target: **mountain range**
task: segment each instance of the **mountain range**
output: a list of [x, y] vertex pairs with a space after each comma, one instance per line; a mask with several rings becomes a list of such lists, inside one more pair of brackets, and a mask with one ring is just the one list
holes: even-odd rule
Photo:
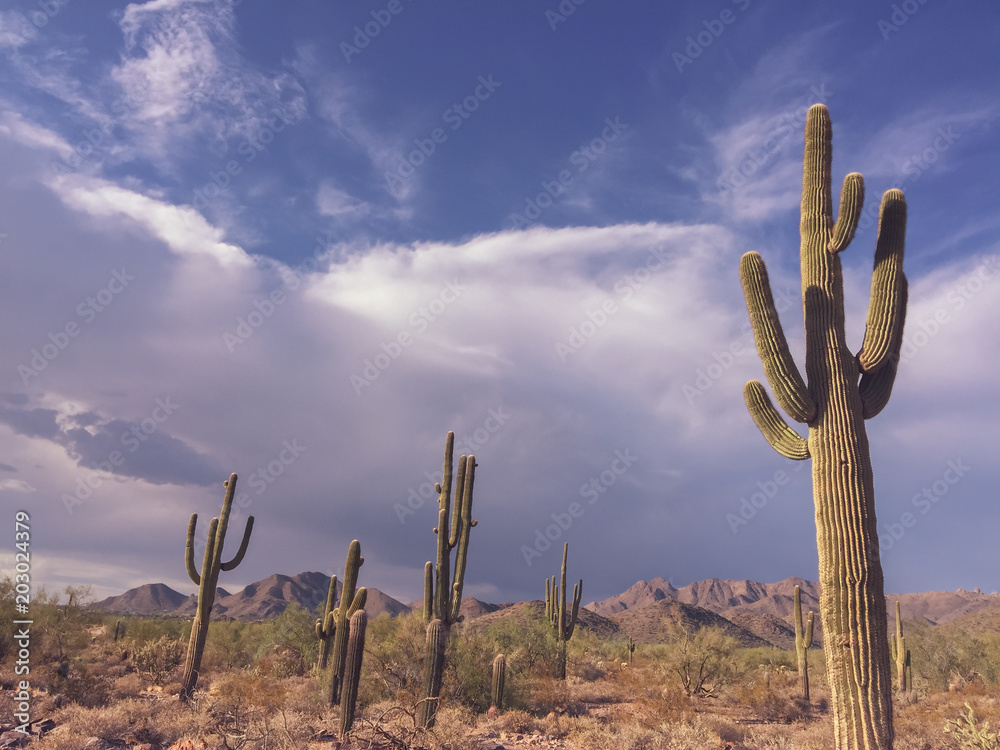
[[[793, 615], [793, 587], [800, 586], [804, 611], [818, 611], [819, 584], [794, 577], [775, 583], [713, 579], [695, 582], [679, 589], [661, 577], [638, 582], [622, 593], [581, 608], [580, 625], [603, 636], [629, 635], [638, 643], [657, 643], [669, 638], [670, 623], [676, 622], [688, 629], [712, 625], [720, 627], [747, 647], [774, 645], [785, 650], [794, 646]], [[218, 588], [212, 617], [255, 621], [275, 617], [293, 602], [313, 613], [325, 602], [331, 578], [319, 572], [305, 572], [291, 577], [277, 574], [251, 584], [235, 594]], [[886, 596], [891, 630], [894, 626], [894, 603], [899, 600], [904, 620], [920, 619], [932, 626], [968, 617], [1000, 621], [1000, 595], [959, 589], [955, 592], [929, 592]], [[96, 603], [95, 608], [112, 613], [145, 616], [167, 616], [190, 617], [196, 609], [197, 595], [186, 596], [161, 583], [144, 585]], [[543, 602], [492, 604], [469, 597], [463, 599], [462, 614], [480, 628], [505, 617], [542, 617]], [[392, 617], [419, 609], [421, 602], [406, 604], [370, 587], [365, 608], [371, 618], [385, 613]], [[823, 636], [817, 617], [817, 644]]]

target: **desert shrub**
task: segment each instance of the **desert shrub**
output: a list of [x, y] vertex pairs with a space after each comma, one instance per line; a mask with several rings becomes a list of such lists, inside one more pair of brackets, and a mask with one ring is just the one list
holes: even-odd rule
[[83, 651], [91, 641], [88, 626], [101, 623], [99, 615], [88, 610], [91, 599], [89, 586], [67, 586], [64, 591], [66, 602], [62, 604], [60, 595], [48, 593], [43, 587], [33, 592], [31, 597], [32, 635], [32, 655], [35, 662], [64, 662]]
[[253, 637], [247, 640], [257, 642], [255, 657], [257, 661], [266, 661], [266, 669], [276, 677], [282, 678], [304, 674], [307, 664], [315, 663], [318, 655], [318, 639], [315, 633], [315, 617], [297, 603], [291, 603], [279, 616], [254, 628]]
[[116, 615], [106, 615], [103, 619], [108, 638], [113, 639], [115, 624], [120, 621], [124, 627], [125, 631], [124, 636], [132, 641], [142, 643], [158, 639], [163, 636], [167, 636], [176, 640], [186, 642], [190, 634], [191, 621], [187, 619], [175, 618], [152, 618], [124, 617]]
[[671, 629], [671, 648], [665, 667], [679, 682], [686, 695], [701, 697], [717, 696], [722, 688], [733, 683], [744, 673], [745, 669], [739, 650], [739, 643], [733, 638], [725, 635], [721, 629], [713, 627], [702, 628], [692, 633], [675, 624]]
[[129, 653], [129, 659], [138, 673], [147, 677], [155, 684], [162, 685], [170, 675], [181, 663], [184, 659], [187, 647], [184, 643], [164, 635], [154, 640], [143, 642], [137, 642], [129, 640], [124, 641], [124, 647]]
[[370, 621], [367, 629], [365, 654], [362, 667], [362, 683], [359, 689], [359, 701], [361, 705], [375, 704], [382, 700], [394, 698], [404, 703], [415, 703], [422, 689], [422, 675], [426, 626], [418, 612], [391, 618], [386, 613]]
[[274, 679], [263, 675], [257, 670], [244, 670], [226, 676], [213, 684], [210, 693], [212, 700], [209, 712], [215, 725], [214, 732], [226, 740], [227, 747], [234, 748], [247, 746], [256, 747], [255, 743], [261, 743], [263, 747], [272, 747], [280, 734], [280, 723], [275, 722], [275, 715], [281, 711], [285, 697], [284, 687]]
[[949, 720], [944, 728], [944, 732], [952, 736], [960, 750], [1000, 750], [1000, 730], [991, 730], [988, 720], [980, 723], [976, 720], [973, 709], [969, 703], [965, 703], [966, 712], [961, 714], [955, 719]]
[[202, 671], [212, 669], [240, 669], [251, 666], [254, 661], [254, 657], [260, 646], [259, 628], [255, 629], [249, 624], [237, 621], [219, 621], [211, 620], [202, 661]]
[[508, 673], [550, 674], [558, 657], [558, 645], [552, 627], [540, 617], [530, 610], [525, 610], [526, 620], [522, 625], [513, 618], [505, 618], [490, 626], [487, 631], [487, 636], [491, 642], [496, 653], [504, 653], [507, 659]]

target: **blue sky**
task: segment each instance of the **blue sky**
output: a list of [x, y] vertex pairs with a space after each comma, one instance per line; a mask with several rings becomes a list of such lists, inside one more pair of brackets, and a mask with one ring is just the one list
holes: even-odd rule
[[[588, 602], [658, 575], [679, 585], [710, 577], [774, 581], [793, 575], [817, 578], [809, 467], [781, 458], [761, 438], [742, 403], [742, 383], [761, 376], [738, 281], [740, 254], [758, 249], [767, 262], [793, 352], [802, 354], [797, 228], [805, 109], [820, 100], [834, 119], [834, 185], [851, 170], [864, 173], [869, 213], [885, 190], [901, 186], [910, 205], [905, 265], [911, 289], [903, 362], [889, 407], [868, 425], [888, 591], [1000, 587], [996, 373], [1000, 277], [998, 229], [1000, 10], [986, 2], [856, 0], [835, 5], [741, 0], [710, 3], [467, 3], [408, 0], [362, 3], [159, 0], [143, 3], [38, 0], [4, 3], [0, 12], [0, 304], [5, 322], [0, 349], [0, 495], [7, 512], [32, 512], [35, 579], [52, 587], [89, 582], [100, 596], [157, 580], [190, 592], [181, 561], [187, 517], [216, 515], [230, 471], [257, 523], [246, 561], [221, 582], [231, 590], [275, 572], [338, 569], [351, 539], [360, 538], [367, 562], [361, 580], [406, 601], [419, 597], [424, 562], [434, 554], [434, 503], [425, 499], [450, 428], [480, 463], [466, 592], [491, 601], [537, 598], [569, 541], [571, 576], [584, 578]], [[861, 345], [876, 227], [871, 212], [844, 254], [849, 343]]]

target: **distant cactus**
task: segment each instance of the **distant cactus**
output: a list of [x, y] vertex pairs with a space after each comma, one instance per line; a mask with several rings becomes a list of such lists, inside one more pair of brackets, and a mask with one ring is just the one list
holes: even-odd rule
[[125, 636], [126, 632], [126, 628], [125, 624], [120, 621], [122, 620], [117, 620], [115, 625], [113, 637], [113, 642], [117, 642], [117, 641]]
[[332, 576], [323, 618], [316, 620], [316, 634], [320, 641], [319, 670], [325, 669], [328, 658], [332, 653], [332, 663], [328, 697], [329, 705], [334, 706], [339, 702], [341, 686], [344, 677], [345, 663], [350, 618], [365, 606], [367, 594], [366, 588], [356, 589], [358, 570], [364, 562], [359, 541], [354, 539], [350, 544], [345, 564], [344, 580], [338, 608], [333, 606], [336, 594], [337, 578]]
[[632, 665], [633, 655], [636, 648], [636, 645], [631, 636], [627, 636], [626, 647], [628, 654], [628, 659], [627, 664]]
[[353, 726], [359, 688], [367, 624], [367, 615], [364, 609], [360, 609], [352, 614], [349, 623], [349, 636], [347, 640], [347, 649], [343, 682], [340, 695], [340, 713], [339, 736], [342, 741]]
[[807, 651], [811, 646], [813, 641], [814, 619], [814, 613], [810, 611], [807, 618], [807, 622], [804, 632], [802, 615], [800, 586], [795, 585], [794, 590], [794, 616], [795, 644], [800, 684], [801, 696], [808, 705], [810, 700]]
[[[472, 517], [472, 507], [476, 461], [473, 455], [462, 455], [459, 460], [454, 492], [452, 497], [454, 433], [449, 431], [446, 440], [442, 482], [434, 487], [439, 494], [438, 523], [433, 532], [437, 535], [437, 550], [436, 565], [427, 562], [425, 568], [424, 618], [428, 621], [424, 674], [425, 696], [418, 709], [418, 725], [424, 728], [433, 727], [442, 683], [446, 648], [452, 625], [461, 621], [460, 611], [471, 528], [478, 524]], [[453, 574], [451, 570], [451, 552], [456, 549]]]
[[907, 207], [901, 190], [889, 189], [881, 200], [870, 301], [864, 340], [857, 354], [848, 348], [845, 333], [844, 288], [840, 254], [854, 238], [864, 201], [863, 176], [853, 172], [844, 179], [837, 219], [833, 218], [831, 179], [832, 127], [827, 107], [817, 103], [807, 112], [800, 224], [800, 252], [805, 328], [805, 380], [791, 355], [780, 322], [763, 260], [757, 252], [745, 253], [740, 262], [740, 274], [757, 348], [777, 402], [793, 420], [808, 425], [808, 438], [803, 438], [784, 420], [758, 381], [747, 382], [743, 393], [753, 419], [770, 444], [782, 455], [795, 460], [811, 459], [821, 587], [820, 609], [836, 750], [891, 750], [894, 738], [884, 581], [880, 562], [873, 474], [865, 421], [881, 412], [889, 400], [899, 362], [907, 297], [907, 282], [902, 268]]
[[237, 474], [233, 473], [224, 484], [226, 488], [221, 514], [210, 522], [201, 573], [194, 566], [194, 541], [198, 514], [193, 514], [189, 522], [185, 554], [185, 564], [190, 578], [199, 587], [197, 604], [182, 679], [182, 688], [178, 697], [186, 703], [192, 696], [197, 682], [220, 572], [234, 570], [242, 561], [246, 553], [254, 522], [253, 515], [248, 518], [240, 546], [234, 557], [227, 563], [222, 562], [222, 552], [237, 481]]
[[554, 629], [560, 648], [557, 676], [561, 679], [566, 679], [567, 645], [573, 634], [578, 617], [579, 606], [582, 596], [582, 579], [574, 587], [572, 607], [571, 613], [567, 616], [566, 607], [567, 567], [568, 543], [565, 543], [559, 585], [554, 575], [551, 579], [546, 579], [546, 618]]
[[499, 711], [503, 711], [506, 673], [506, 660], [504, 654], [498, 654], [493, 661], [492, 670], [491, 695], [491, 707]]
[[896, 633], [894, 638], [890, 640], [891, 654], [896, 666], [898, 690], [901, 694], [912, 690], [910, 662], [911, 655], [909, 649], [906, 648], [899, 603], [898, 600], [895, 604], [896, 622]]

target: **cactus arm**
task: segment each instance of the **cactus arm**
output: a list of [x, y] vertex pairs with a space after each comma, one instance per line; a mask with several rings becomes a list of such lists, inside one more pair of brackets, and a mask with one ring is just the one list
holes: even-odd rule
[[222, 483], [226, 490], [221, 511], [218, 519], [219, 523], [216, 533], [216, 542], [214, 548], [214, 555], [212, 567], [216, 581], [221, 567], [221, 559], [224, 541], [227, 532], [237, 481], [237, 473], [232, 473], [229, 479]]
[[455, 492], [451, 516], [451, 526], [448, 541], [449, 549], [453, 549], [457, 545], [461, 533], [462, 523], [462, 516], [460, 512], [463, 506], [463, 499], [466, 488], [466, 474], [468, 467], [468, 456], [462, 455], [459, 459], [459, 464], [455, 484]]
[[190, 578], [195, 585], [200, 585], [201, 581], [200, 575], [198, 571], [195, 567], [194, 558], [194, 543], [197, 521], [197, 515], [195, 512], [190, 518], [185, 549], [185, 564], [187, 572]]
[[447, 542], [449, 516], [448, 499], [444, 498], [439, 508], [438, 524], [434, 533], [438, 535], [437, 548], [437, 560], [435, 568], [435, 592], [434, 613], [436, 619], [445, 619], [449, 609], [451, 588], [450, 573], [450, 557]]
[[846, 176], [842, 187], [837, 221], [832, 231], [832, 237], [827, 246], [828, 252], [837, 253], [846, 248], [853, 239], [861, 216], [864, 199], [864, 183], [862, 175], [858, 173], [851, 173]]
[[239, 549], [233, 559], [226, 563], [220, 563], [221, 570], [227, 572], [234, 570], [242, 562], [247, 550], [254, 523], [254, 517], [249, 515]]
[[337, 576], [333, 575], [329, 586], [327, 600], [324, 609], [324, 616], [322, 620], [322, 632], [327, 638], [332, 634], [332, 625], [333, 621], [331, 617], [335, 609], [337, 585]]
[[564, 544], [564, 551], [560, 579], [560, 596], [558, 605], [559, 609], [558, 614], [558, 621], [557, 625], [560, 639], [565, 641], [566, 637], [566, 604], [567, 582], [567, 566], [568, 542]]
[[748, 252], [740, 260], [740, 275], [757, 347], [769, 382], [780, 405], [795, 421], [808, 424], [816, 415], [816, 406], [790, 353], [774, 302], [765, 263], [757, 252]]
[[863, 373], [874, 373], [892, 359], [893, 351], [899, 341], [905, 314], [905, 303], [901, 303], [905, 281], [903, 267], [904, 244], [906, 221], [906, 202], [901, 190], [893, 189], [885, 192], [880, 205], [878, 230], [871, 290], [864, 340], [858, 355], [859, 365]]
[[582, 578], [578, 584], [574, 585], [574, 593], [573, 598], [572, 611], [566, 632], [566, 641], [572, 637], [578, 618], [578, 614], [582, 593]]
[[424, 618], [429, 623], [433, 618], [433, 592], [434, 576], [433, 563], [429, 561], [425, 563], [424, 578]]
[[464, 471], [460, 506], [458, 496], [458, 489], [456, 485], [456, 506], [454, 510], [455, 516], [459, 518], [456, 555], [455, 560], [454, 581], [452, 587], [452, 604], [450, 616], [450, 622], [457, 622], [461, 620], [460, 611], [466, 566], [468, 557], [468, 548], [471, 529], [477, 525], [477, 521], [472, 519], [472, 507], [476, 461], [474, 455], [469, 455], [466, 460], [460, 463], [460, 475]]
[[809, 648], [813, 645], [814, 627], [814, 612], [810, 611], [807, 618], [806, 633], [805, 631], [804, 640], [805, 648]]
[[744, 388], [744, 396], [749, 411], [755, 423], [769, 443], [780, 454], [793, 460], [804, 460], [810, 457], [807, 440], [803, 438], [789, 426], [772, 404], [763, 386], [757, 380], [747, 382]]
[[899, 295], [899, 324], [895, 330], [895, 338], [892, 343], [888, 357], [882, 366], [873, 373], [866, 372], [862, 374], [859, 386], [859, 393], [862, 403], [862, 414], [865, 419], [869, 419], [880, 413], [889, 401], [898, 368], [903, 337], [903, 327], [908, 295], [908, 284], [905, 276], [901, 276]]
[[347, 617], [350, 618], [357, 612], [363, 609], [366, 603], [367, 595], [367, 590], [364, 586], [358, 589], [351, 605], [347, 611]]

